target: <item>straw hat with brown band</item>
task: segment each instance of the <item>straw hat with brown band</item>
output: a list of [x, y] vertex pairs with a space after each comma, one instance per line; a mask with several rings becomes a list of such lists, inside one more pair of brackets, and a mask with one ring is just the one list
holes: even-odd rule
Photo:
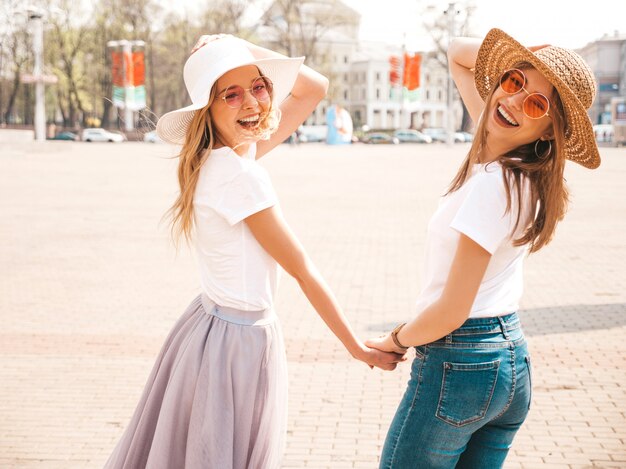
[[596, 93], [596, 86], [593, 74], [590, 68], [578, 54], [570, 50], [553, 46], [548, 46], [532, 52], [502, 31], [494, 28], [486, 36], [478, 52], [475, 69], [475, 83], [480, 96], [485, 100], [494, 87], [498, 86], [502, 73], [520, 62], [528, 62], [551, 82], [559, 94], [564, 107], [566, 127], [565, 132], [565, 146], [564, 150], [566, 158], [593, 170], [600, 165], [600, 158], [591, 122], [587, 112], [593, 101]]

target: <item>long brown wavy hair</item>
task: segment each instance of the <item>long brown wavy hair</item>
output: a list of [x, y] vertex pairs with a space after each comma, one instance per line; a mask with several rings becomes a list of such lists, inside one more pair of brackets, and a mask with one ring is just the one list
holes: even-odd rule
[[[211, 151], [216, 144], [225, 144], [220, 141], [215, 129], [210, 109], [216, 97], [216, 82], [212, 87], [207, 105], [203, 108], [195, 112], [186, 132], [184, 144], [179, 155], [178, 178], [180, 192], [171, 208], [167, 211], [166, 216], [170, 219], [171, 234], [177, 248], [182, 237], [188, 242], [192, 241], [194, 210], [193, 200], [201, 168], [204, 163], [210, 156]], [[278, 127], [280, 116], [279, 110], [275, 109], [271, 101], [267, 112], [262, 112], [259, 124], [255, 130], [246, 133], [245, 137], [251, 137], [256, 140], [267, 139]]]
[[[551, 151], [547, 142], [538, 144], [536, 153], [536, 141], [520, 146], [500, 156], [497, 160], [501, 165], [505, 174], [504, 181], [507, 197], [507, 214], [513, 205], [511, 195], [514, 190], [519, 204], [514, 232], [519, 225], [522, 208], [526, 203], [522, 199], [522, 176], [526, 177], [530, 184], [530, 198], [528, 202], [535, 211], [535, 217], [530, 222], [521, 237], [512, 241], [515, 246], [529, 244], [529, 253], [538, 251], [552, 240], [558, 222], [562, 220], [567, 210], [569, 199], [569, 193], [563, 176], [565, 164], [564, 143], [566, 123], [562, 103], [555, 89], [551, 97], [550, 115], [552, 119], [553, 134], [554, 138], [551, 142]], [[491, 107], [492, 97], [497, 87], [495, 87], [486, 99], [487, 106], [484, 110], [475, 134], [475, 138], [467, 156], [449, 187], [446, 195], [458, 190], [470, 178], [472, 165], [479, 162], [479, 155], [486, 143], [487, 131], [486, 127], [487, 117]], [[533, 67], [528, 63], [518, 63], [511, 68], [528, 69]]]

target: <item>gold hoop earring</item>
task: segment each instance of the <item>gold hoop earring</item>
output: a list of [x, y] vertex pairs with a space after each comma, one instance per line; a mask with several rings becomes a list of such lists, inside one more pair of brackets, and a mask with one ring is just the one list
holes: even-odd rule
[[552, 145], [550, 140], [544, 140], [546, 141], [543, 141], [548, 143], [548, 151], [541, 155], [538, 152], [538, 146], [541, 141], [542, 143], [542, 140], [540, 139], [536, 141], [534, 149], [537, 158], [542, 159], [546, 158], [551, 154], [552, 150]]

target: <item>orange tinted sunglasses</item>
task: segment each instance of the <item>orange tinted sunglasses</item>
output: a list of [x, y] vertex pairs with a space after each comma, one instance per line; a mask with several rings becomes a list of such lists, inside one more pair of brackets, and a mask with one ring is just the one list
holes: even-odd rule
[[531, 93], [526, 90], [525, 86], [527, 82], [525, 74], [520, 69], [511, 69], [504, 72], [500, 79], [500, 86], [505, 93], [512, 95], [516, 94], [523, 90], [528, 96], [524, 99], [522, 107], [524, 114], [531, 119], [538, 119], [549, 115], [550, 102], [548, 98], [543, 94], [536, 92]]

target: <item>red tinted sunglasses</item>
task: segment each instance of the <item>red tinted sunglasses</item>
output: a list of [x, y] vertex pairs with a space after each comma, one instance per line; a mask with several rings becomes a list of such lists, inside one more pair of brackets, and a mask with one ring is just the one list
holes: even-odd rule
[[223, 99], [227, 106], [234, 108], [238, 108], [243, 104], [245, 92], [249, 91], [256, 100], [262, 102], [269, 101], [271, 98], [273, 89], [273, 85], [270, 79], [263, 76], [261, 76], [254, 79], [251, 85], [251, 87], [246, 89], [238, 85], [234, 85], [230, 86], [224, 90], [221, 99]]
[[550, 101], [545, 95], [537, 92], [530, 93], [524, 88], [527, 82], [525, 74], [520, 69], [511, 69], [504, 72], [500, 79], [500, 86], [505, 93], [512, 95], [524, 90], [528, 96], [524, 99], [522, 107], [524, 114], [531, 119], [538, 119], [549, 115]]

